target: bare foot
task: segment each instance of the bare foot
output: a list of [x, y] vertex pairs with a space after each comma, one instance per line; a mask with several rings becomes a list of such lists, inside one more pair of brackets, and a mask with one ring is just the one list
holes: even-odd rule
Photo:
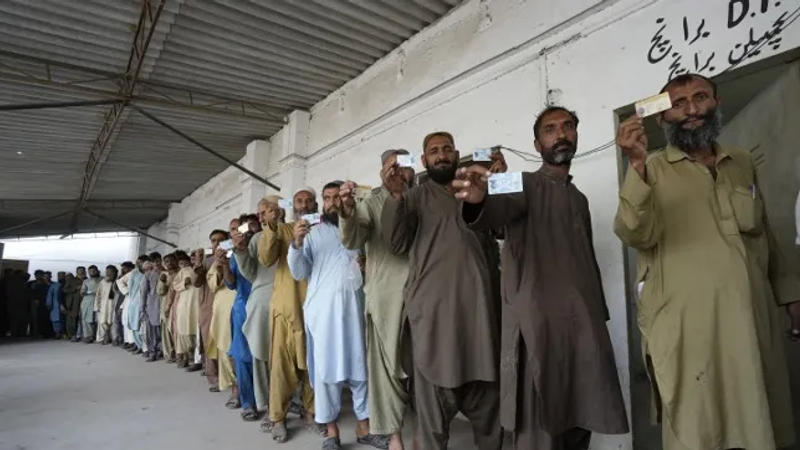
[[389, 450], [404, 450], [404, 445], [402, 440], [402, 436], [399, 432], [392, 435], [391, 436], [389, 444]]

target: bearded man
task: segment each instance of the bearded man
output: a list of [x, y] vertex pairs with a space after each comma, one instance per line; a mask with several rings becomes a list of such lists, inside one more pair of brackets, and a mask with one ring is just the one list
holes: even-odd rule
[[662, 437], [665, 449], [773, 449], [790, 445], [795, 440], [787, 371], [783, 350], [784, 340], [777, 305], [785, 305], [795, 329], [800, 328], [800, 280], [797, 273], [788, 271], [772, 238], [756, 179], [755, 167], [749, 152], [724, 147], [715, 141], [721, 129], [720, 102], [714, 82], [700, 75], [688, 74], [673, 78], [661, 91], [669, 93], [673, 105], [657, 118], [667, 137], [668, 147], [649, 156], [647, 139], [641, 119], [636, 116], [621, 123], [616, 141], [629, 162], [615, 222], [615, 232], [625, 243], [638, 251], [639, 282], [638, 317], [644, 353], [662, 420]]

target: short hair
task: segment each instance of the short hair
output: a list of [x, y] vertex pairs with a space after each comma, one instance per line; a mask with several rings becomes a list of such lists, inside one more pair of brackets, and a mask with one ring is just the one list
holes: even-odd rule
[[34, 276], [41, 276], [45, 275], [46, 272], [38, 269], [34, 271]]
[[576, 127], [579, 123], [579, 120], [575, 112], [568, 109], [564, 107], [555, 105], [548, 106], [538, 114], [533, 126], [533, 129], [535, 140], [539, 140], [540, 134], [540, 130], [541, 124], [544, 118], [549, 114], [556, 112], [564, 112], [570, 115], [574, 122]]
[[89, 268], [90, 271], [93, 267], [94, 269], [99, 271], [98, 267], [95, 265], [90, 265]]
[[112, 265], [108, 265], [107, 267], [106, 265], [106, 270], [112, 269], [116, 277], [117, 274], [118, 276], [118, 270], [116, 266]]
[[323, 188], [323, 192], [328, 189], [330, 189], [334, 188], [339, 189], [343, 183], [344, 182], [338, 181], [340, 180], [337, 180], [326, 183]]
[[225, 238], [226, 239], [229, 237], [227, 232], [223, 230], [219, 229], [214, 229], [209, 235], [209, 239], [210, 239], [216, 234], [222, 234]]
[[716, 83], [709, 78], [699, 74], [693, 73], [689, 73], [685, 74], [682, 74], [670, 80], [664, 85], [660, 91], [660, 93], [664, 93], [669, 87], [673, 85], [682, 86], [687, 84], [695, 80], [702, 80], [708, 83], [712, 88], [714, 98], [717, 98], [717, 87]]
[[236, 220], [237, 221], [241, 224], [240, 225], [247, 222], [248, 214], [246, 213], [242, 213], [237, 217], [231, 220], [232, 221]]
[[423, 147], [422, 149], [424, 154], [427, 147], [428, 142], [435, 137], [444, 137], [448, 139], [453, 147], [455, 147], [454, 139], [452, 135], [448, 132], [442, 131], [437, 131], [428, 134], [424, 137], [423, 142]]
[[185, 251], [181, 250], [177, 250], [173, 253], [178, 261], [185, 260], [189, 260], [191, 259], [188, 254]]
[[255, 214], [247, 214], [245, 218], [245, 222], [255, 221], [258, 222], [259, 220], [257, 215]]
[[[121, 262], [121, 267], [132, 269], [136, 266], [130, 261], [126, 261], [122, 263]], [[168, 254], [167, 256], [169, 256]]]
[[86, 268], [85, 266], [77, 266], [76, 268], [76, 272], [81, 269], [83, 269], [85, 272]]

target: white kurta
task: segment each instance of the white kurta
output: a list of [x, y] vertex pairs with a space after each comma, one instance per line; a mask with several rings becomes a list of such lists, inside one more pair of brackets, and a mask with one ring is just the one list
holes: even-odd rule
[[95, 297], [95, 301], [94, 308], [97, 313], [97, 319], [98, 325], [103, 324], [111, 325], [114, 320], [114, 307], [115, 297], [113, 293], [112, 293], [114, 282], [103, 279], [98, 285]]
[[289, 246], [288, 263], [294, 279], [308, 279], [308, 288], [304, 308], [307, 343], [307, 356], [309, 372], [315, 388], [318, 383], [333, 384], [346, 381], [367, 381], [365, 350], [364, 296], [361, 287], [361, 274], [356, 261], [361, 252], [348, 250], [340, 242], [337, 227], [326, 223], [321, 223], [312, 228], [311, 232], [306, 236], [302, 249], [295, 249], [293, 245]]

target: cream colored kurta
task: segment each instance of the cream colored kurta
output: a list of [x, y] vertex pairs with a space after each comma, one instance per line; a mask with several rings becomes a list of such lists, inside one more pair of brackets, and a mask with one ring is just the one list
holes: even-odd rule
[[95, 294], [95, 298], [94, 309], [97, 313], [96, 319], [98, 324], [105, 324], [109, 325], [113, 323], [114, 319], [114, 306], [115, 298], [109, 298], [115, 282], [104, 279], [98, 283], [97, 290]]
[[216, 261], [211, 266], [206, 274], [207, 286], [213, 296], [212, 314], [209, 333], [210, 339], [206, 356], [212, 359], [217, 359], [219, 367], [218, 375], [219, 379], [219, 389], [223, 390], [235, 384], [235, 378], [232, 365], [228, 353], [232, 341], [231, 322], [231, 310], [236, 296], [236, 292], [227, 288], [222, 279], [223, 273]]
[[[181, 269], [177, 275], [173, 280], [173, 289], [177, 292], [176, 309], [176, 325], [178, 335], [191, 336], [196, 336], [198, 333], [198, 318], [200, 297], [202, 294], [202, 288], [197, 288], [193, 286], [197, 275], [191, 267], [186, 267]], [[186, 279], [190, 280], [189, 287], [186, 286]]]
[[639, 280], [644, 282], [637, 310], [644, 354], [652, 360], [652, 377], [662, 401], [664, 448], [698, 450], [739, 448], [767, 450], [790, 444], [794, 438], [787, 371], [783, 354], [784, 326], [773, 298], [782, 304], [800, 299], [800, 274], [787, 272], [772, 241], [749, 153], [717, 148], [716, 180], [708, 168], [674, 147], [652, 154], [646, 162], [646, 183], [633, 168], [628, 170], [622, 189], [614, 230], [624, 242], [639, 251]]
[[339, 224], [340, 239], [345, 247], [352, 250], [366, 247], [365, 304], [368, 366], [369, 372], [369, 403], [371, 432], [378, 434], [392, 434], [400, 430], [408, 397], [403, 380], [406, 376], [402, 369], [400, 361], [400, 334], [403, 306], [403, 288], [408, 277], [408, 256], [391, 253], [382, 236], [381, 215], [385, 200], [391, 194], [384, 186], [357, 204], [353, 216], [349, 218], [340, 217]]

